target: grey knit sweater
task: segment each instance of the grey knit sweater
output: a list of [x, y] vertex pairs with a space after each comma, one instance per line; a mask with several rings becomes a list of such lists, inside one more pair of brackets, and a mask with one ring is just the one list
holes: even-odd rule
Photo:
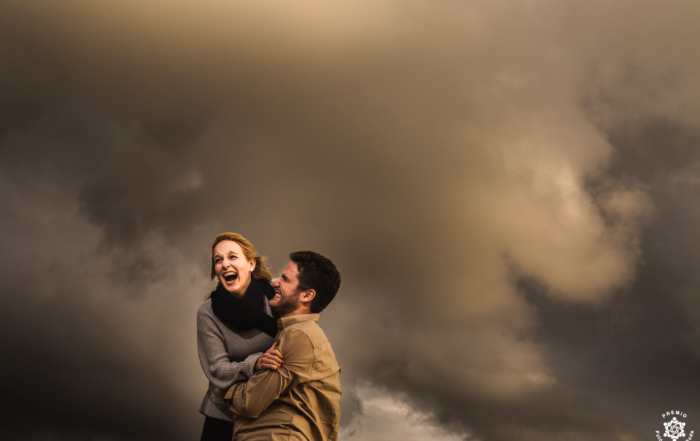
[[[200, 363], [205, 374], [209, 381], [209, 386], [200, 407], [199, 412], [205, 415], [223, 420], [232, 421], [231, 412], [226, 408], [223, 398], [227, 391], [234, 383], [245, 381], [254, 375], [254, 366], [261, 354], [272, 346], [274, 339], [256, 328], [246, 331], [240, 331], [222, 322], [213, 312], [210, 299], [201, 305], [197, 313], [197, 340]], [[266, 297], [265, 306], [267, 314], [272, 314]]]

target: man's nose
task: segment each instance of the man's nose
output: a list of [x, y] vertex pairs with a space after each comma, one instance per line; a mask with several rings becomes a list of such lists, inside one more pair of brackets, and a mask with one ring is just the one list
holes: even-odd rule
[[274, 279], [276, 280], [273, 280], [272, 286], [276, 288], [278, 287], [280, 283], [279, 284], [279, 279]]

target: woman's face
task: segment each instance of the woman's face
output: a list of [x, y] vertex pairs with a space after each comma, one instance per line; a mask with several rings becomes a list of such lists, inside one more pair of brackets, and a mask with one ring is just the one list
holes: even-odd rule
[[230, 293], [240, 298], [243, 297], [251, 281], [251, 274], [255, 267], [255, 260], [248, 260], [237, 242], [229, 240], [225, 240], [218, 243], [215, 247], [213, 252], [214, 266], [215, 272], [221, 285]]

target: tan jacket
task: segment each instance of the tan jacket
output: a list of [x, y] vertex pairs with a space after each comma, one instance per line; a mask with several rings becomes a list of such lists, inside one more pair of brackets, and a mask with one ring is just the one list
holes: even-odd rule
[[341, 393], [339, 380], [340, 369], [330, 344], [318, 324], [319, 314], [307, 314], [282, 318], [278, 322], [279, 332], [276, 339], [278, 347], [284, 358], [284, 365], [277, 370], [266, 370], [252, 377], [248, 382], [236, 384], [229, 389], [225, 397], [228, 408], [234, 413], [234, 432], [233, 441], [278, 440], [337, 441], [340, 411]]

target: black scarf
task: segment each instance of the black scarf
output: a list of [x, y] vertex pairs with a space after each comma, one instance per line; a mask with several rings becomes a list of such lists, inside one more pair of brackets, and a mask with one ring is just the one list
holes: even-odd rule
[[256, 328], [275, 338], [278, 330], [276, 319], [266, 314], [265, 309], [264, 296], [271, 300], [275, 294], [274, 288], [266, 280], [252, 278], [244, 296], [241, 300], [225, 290], [220, 283], [211, 295], [211, 302], [213, 311], [218, 318], [227, 324], [239, 330], [245, 331]]

